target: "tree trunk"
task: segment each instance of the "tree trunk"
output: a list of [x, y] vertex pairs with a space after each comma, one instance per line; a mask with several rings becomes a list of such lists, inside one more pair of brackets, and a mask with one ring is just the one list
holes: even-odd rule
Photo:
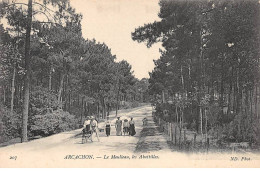
[[258, 120], [258, 96], [257, 98], [258, 94], [258, 84], [256, 84], [255, 89], [256, 89], [255, 92], [255, 114]]
[[181, 126], [183, 129], [184, 117], [184, 112], [183, 114], [184, 108], [182, 106], [181, 111], [181, 119], [182, 117], [181, 122]]
[[232, 70], [231, 73], [232, 71], [232, 77], [230, 78], [229, 87], [228, 102], [228, 110], [227, 114], [228, 114], [227, 118], [228, 120], [231, 113], [232, 106], [232, 102], [231, 101], [233, 100], [231, 100], [233, 89], [232, 91], [233, 87], [232, 85], [234, 84], [232, 83], [233, 73], [233, 66], [231, 70]]
[[84, 112], [84, 97], [82, 97], [81, 102], [81, 108], [82, 110], [81, 109], [82, 117], [85, 113]]
[[250, 145], [251, 144], [253, 140], [253, 135], [252, 137], [253, 133], [254, 129], [253, 131], [254, 127], [253, 129], [253, 90], [255, 89], [251, 90], [250, 91], [250, 103], [249, 101], [250, 105], [250, 109], [251, 107], [250, 112], [250, 121], [251, 125], [250, 123], [251, 130], [250, 143], [251, 141]]
[[99, 120], [100, 114], [100, 106], [98, 101], [97, 108], [97, 117]]
[[200, 130], [203, 138], [203, 120], [202, 111], [201, 107], [199, 107], [200, 113], [200, 120], [201, 124], [200, 122], [201, 128], [200, 126], [201, 129]]
[[180, 119], [179, 123], [180, 127], [179, 125], [180, 130], [179, 128], [180, 133], [179, 140], [179, 148], [181, 148], [181, 144], [182, 134], [182, 124], [181, 126], [182, 120], [181, 122], [182, 119], [180, 115], [179, 119]]
[[16, 70], [16, 66], [14, 65], [13, 75], [12, 80], [12, 86], [11, 91], [12, 89], [11, 96], [11, 115], [13, 112], [14, 104], [14, 100], [15, 86], [15, 82]]
[[5, 84], [3, 87], [3, 103], [5, 106], [6, 98], [5, 86]]
[[176, 123], [178, 123], [178, 110], [176, 105], [175, 104], [176, 116]]
[[52, 67], [50, 68], [49, 77], [49, 89], [51, 92], [52, 79]]
[[108, 103], [107, 106], [107, 116], [109, 116], [110, 112], [110, 103]]
[[184, 92], [184, 83], [183, 72], [183, 68], [181, 64], [181, 77], [182, 89]]
[[30, 85], [30, 75], [31, 70], [30, 63], [31, 59], [30, 54], [30, 36], [31, 32], [32, 14], [32, 0], [28, 0], [28, 6], [27, 25], [26, 30], [25, 49], [25, 69], [26, 71], [24, 81], [24, 95], [23, 106], [22, 125], [22, 142], [24, 142], [28, 141], [27, 134], [28, 117], [29, 105], [29, 99], [30, 89], [29, 91]]
[[162, 103], [165, 103], [165, 94], [163, 89], [162, 92]]
[[220, 86], [221, 84], [220, 92], [221, 90], [220, 95], [220, 106], [222, 110], [222, 114], [223, 114], [223, 110], [224, 104], [223, 100], [224, 96], [224, 79], [223, 66], [223, 62], [222, 60], [221, 67], [221, 82]]
[[106, 117], [106, 104], [104, 102], [103, 107], [103, 119], [107, 118]]
[[82, 124], [83, 122], [83, 114], [84, 110], [83, 105], [83, 97], [82, 99], [82, 109], [80, 113], [80, 121], [81, 119], [80, 123]]
[[239, 74], [240, 76], [239, 72], [239, 68], [237, 68], [236, 75], [236, 87], [237, 91], [236, 96], [236, 114], [239, 114], [240, 110], [240, 106], [241, 107], [240, 105], [240, 101], [243, 100], [239, 97], [242, 95], [241, 92], [239, 85]]
[[208, 137], [207, 134], [207, 111], [208, 110], [204, 109], [205, 117], [205, 139], [206, 141]]
[[102, 119], [105, 118], [106, 114], [105, 100], [103, 96], [100, 100], [102, 109], [102, 117], [101, 115]]
[[118, 109], [119, 105], [118, 106], [119, 99], [119, 95], [120, 89], [120, 85], [119, 83], [118, 91], [117, 91], [116, 104], [116, 117], [118, 113], [118, 111], [119, 107]]
[[71, 92], [69, 92], [69, 96], [68, 109], [69, 114], [71, 110]]
[[64, 77], [64, 74], [62, 74], [60, 82], [59, 92], [58, 93], [58, 98], [59, 108], [62, 108], [62, 95], [61, 97], [63, 88]]

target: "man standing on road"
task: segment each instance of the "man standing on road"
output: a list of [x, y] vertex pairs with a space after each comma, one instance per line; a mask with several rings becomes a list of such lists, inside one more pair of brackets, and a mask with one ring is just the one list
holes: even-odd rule
[[95, 133], [98, 140], [99, 142], [100, 140], [99, 141], [99, 136], [98, 132], [99, 132], [98, 128], [98, 124], [94, 117], [92, 115], [91, 119], [91, 123], [92, 133], [93, 131], [92, 135]]

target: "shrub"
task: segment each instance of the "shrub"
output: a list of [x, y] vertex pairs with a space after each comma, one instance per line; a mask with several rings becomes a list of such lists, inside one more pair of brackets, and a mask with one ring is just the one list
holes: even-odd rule
[[54, 110], [58, 108], [58, 104], [57, 97], [55, 93], [48, 90], [48, 89], [40, 87], [34, 87], [34, 89], [31, 94], [30, 101], [30, 115], [35, 115], [44, 114], [46, 113], [48, 108], [50, 108]]
[[47, 136], [65, 131], [73, 130], [73, 129], [77, 128], [78, 121], [75, 118], [75, 117], [67, 112], [65, 112], [62, 110], [57, 110], [52, 113], [47, 113], [44, 115], [37, 115], [33, 116], [32, 120], [32, 124], [29, 130], [30, 130], [30, 134], [33, 136], [41, 135], [42, 136]]
[[0, 139], [0, 143], [5, 142], [13, 138], [16, 138], [20, 136], [21, 128], [21, 115], [20, 115], [15, 112], [11, 113], [10, 110], [2, 105], [0, 105]]

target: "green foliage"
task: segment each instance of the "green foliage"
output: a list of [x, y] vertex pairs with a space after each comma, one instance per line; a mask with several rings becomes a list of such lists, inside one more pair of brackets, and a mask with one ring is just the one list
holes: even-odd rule
[[256, 142], [257, 145], [260, 145], [260, 121], [258, 120], [254, 120], [253, 123], [253, 134], [252, 132], [253, 136], [253, 140], [251, 141]]
[[241, 115], [236, 115], [234, 119], [229, 123], [222, 125], [224, 126], [212, 127], [212, 131], [211, 129], [210, 134], [216, 138], [216, 137], [218, 133], [219, 139], [220, 139], [227, 142], [253, 142], [259, 145], [259, 128], [260, 130], [259, 122], [257, 119], [251, 120], [251, 119], [248, 115], [244, 114], [239, 114]]
[[50, 92], [47, 88], [45, 88], [38, 86], [39, 87], [35, 87], [31, 94], [30, 104], [31, 108], [31, 115], [41, 115], [47, 113], [47, 109], [56, 110], [58, 107], [57, 97], [55, 93], [54, 92]]
[[32, 122], [30, 128], [30, 134], [34, 136], [40, 135], [42, 136], [46, 136], [58, 133], [65, 131], [73, 130], [73, 129], [77, 128], [78, 120], [72, 115], [67, 112], [65, 112], [61, 110], [57, 110], [52, 113], [47, 113], [43, 115], [36, 115], [32, 117]]
[[15, 138], [20, 136], [21, 128], [21, 115], [14, 112], [12, 114], [9, 109], [5, 107], [1, 104], [0, 107], [0, 124], [2, 125], [2, 129], [0, 131], [1, 136], [0, 137], [0, 143], [5, 142], [13, 138]]

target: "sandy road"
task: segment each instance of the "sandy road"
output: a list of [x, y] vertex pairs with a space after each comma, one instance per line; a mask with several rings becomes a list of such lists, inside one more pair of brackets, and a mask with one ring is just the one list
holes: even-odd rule
[[[100, 143], [94, 136], [93, 143], [82, 144], [81, 140], [81, 136], [77, 136], [81, 131], [81, 129], [62, 133], [25, 143], [16, 144], [0, 148], [0, 167], [199, 167], [232, 167], [259, 166], [259, 155], [231, 154], [189, 154], [177, 152], [170, 149], [167, 144], [167, 138], [161, 133], [156, 130], [156, 126], [153, 121], [151, 116], [152, 112], [152, 106], [145, 106], [132, 111], [119, 113], [122, 118], [127, 117], [134, 117], [136, 125], [136, 134], [134, 137], [130, 136], [115, 136], [115, 127], [112, 125], [111, 136], [106, 138], [105, 132], [100, 132]], [[240, 161], [236, 162], [231, 160], [231, 157], [237, 157], [239, 161], [244, 157], [250, 158], [250, 161]], [[145, 117], [149, 117], [148, 126], [143, 127], [142, 120]], [[110, 122], [114, 125], [116, 119], [114, 119]], [[101, 123], [99, 127], [105, 127]]]
[[[29, 142], [16, 144], [5, 147], [0, 148], [0, 161], [6, 161], [10, 164], [12, 163], [16, 165], [29, 166], [28, 164], [35, 166], [42, 166], [44, 163], [51, 166], [60, 162], [64, 162], [63, 165], [72, 161], [77, 162], [82, 160], [74, 158], [77, 157], [82, 158], [87, 157], [92, 158], [96, 161], [99, 159], [103, 159], [105, 155], [111, 158], [113, 154], [115, 158], [116, 157], [131, 156], [136, 153], [136, 147], [140, 137], [139, 136], [143, 128], [142, 123], [142, 119], [145, 117], [151, 117], [152, 110], [152, 106], [145, 106], [135, 110], [129, 111], [131, 112], [119, 113], [120, 118], [128, 118], [133, 117], [135, 122], [136, 132], [136, 136], [116, 136], [116, 132], [114, 126], [116, 119], [111, 120], [112, 125], [111, 130], [111, 136], [107, 137], [103, 131], [99, 133], [100, 139], [99, 143], [94, 135], [93, 138], [93, 142], [89, 142], [85, 144], [82, 144], [81, 136], [77, 134], [81, 133], [81, 129], [61, 133], [44, 138], [35, 140]], [[104, 129], [104, 124], [100, 122], [99, 127]], [[9, 158], [13, 156], [17, 158], [11, 159]], [[7, 163], [3, 164], [6, 165]]]

